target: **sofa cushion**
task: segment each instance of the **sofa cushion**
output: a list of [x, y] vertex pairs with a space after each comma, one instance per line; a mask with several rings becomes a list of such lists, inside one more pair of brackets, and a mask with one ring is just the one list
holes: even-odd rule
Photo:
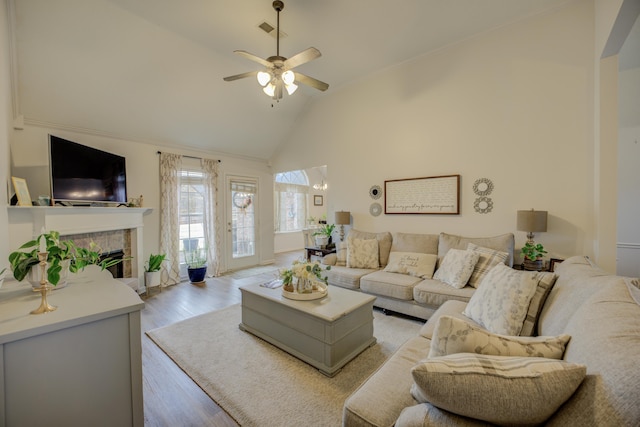
[[463, 313], [490, 331], [498, 334], [509, 335], [519, 335], [523, 326], [531, 300], [536, 291], [537, 281], [533, 275], [520, 273], [529, 273], [515, 270], [499, 263], [489, 272], [470, 300]]
[[349, 238], [347, 252], [347, 267], [354, 268], [369, 268], [374, 269], [379, 267], [379, 258], [378, 241], [375, 239], [367, 239]]
[[477, 326], [481, 326], [461, 313], [466, 306], [465, 302], [454, 300], [448, 300], [439, 307], [422, 327], [419, 332], [420, 335], [428, 339], [432, 339], [434, 331], [440, 317], [447, 316], [453, 317], [464, 320]]
[[427, 402], [411, 406], [404, 409], [396, 421], [393, 427], [420, 427], [443, 426], [470, 427], [485, 427], [494, 425], [482, 421], [460, 416], [436, 407]]
[[572, 399], [565, 404], [562, 411], [551, 419], [553, 426], [574, 425], [637, 425], [640, 418], [640, 406], [636, 397], [640, 395], [640, 370], [638, 366], [638, 356], [640, 352], [640, 307], [634, 298], [635, 288], [626, 283], [623, 277], [611, 275], [607, 277], [593, 277], [589, 280], [600, 281], [601, 288], [583, 303], [566, 325], [565, 332], [573, 337], [564, 355], [565, 360], [586, 365], [588, 374], [585, 380]]
[[360, 279], [360, 289], [365, 292], [372, 294], [389, 297], [402, 300], [413, 300], [413, 287], [423, 279], [408, 275], [395, 273], [391, 273], [384, 271], [377, 271], [366, 275]]
[[586, 366], [558, 360], [535, 357], [521, 357], [493, 356], [464, 353], [459, 353], [420, 361], [410, 370], [415, 381], [411, 388], [412, 395], [419, 402], [429, 402], [435, 406], [462, 416], [466, 416], [501, 425], [534, 424], [543, 423], [573, 394], [585, 377]]
[[402, 233], [397, 232], [392, 234], [392, 243], [390, 252], [413, 252], [437, 255], [439, 235], [433, 234]]
[[429, 254], [412, 252], [396, 252], [392, 250], [389, 257], [389, 261], [384, 271], [391, 273], [407, 274], [413, 276], [423, 278], [432, 278], [437, 260], [437, 255], [433, 254]]
[[378, 240], [379, 256], [380, 267], [387, 266], [389, 254], [392, 242], [392, 236], [390, 232], [381, 232], [379, 233], [365, 232], [354, 229], [350, 229], [347, 239], [347, 243], [350, 237], [360, 239], [374, 239]]
[[459, 289], [463, 288], [467, 283], [479, 258], [479, 253], [472, 251], [452, 249], [447, 252], [441, 263], [433, 277], [447, 284]]
[[343, 425], [350, 426], [392, 426], [404, 408], [417, 404], [409, 392], [412, 382], [411, 368], [429, 352], [429, 340], [416, 336], [405, 343], [345, 401], [343, 412]]
[[437, 322], [433, 335], [430, 347], [429, 358], [458, 353], [473, 353], [502, 356], [537, 357], [556, 359], [562, 359], [566, 346], [571, 336], [565, 334], [557, 337], [522, 337], [494, 334], [468, 321], [450, 316], [441, 316]]
[[505, 234], [492, 237], [484, 237], [474, 238], [466, 237], [444, 233], [440, 233], [438, 248], [438, 253], [439, 261], [445, 256], [449, 249], [466, 249], [469, 243], [473, 243], [479, 246], [509, 253], [508, 266], [513, 266], [513, 255], [515, 242], [514, 235], [510, 233]]
[[413, 298], [417, 303], [433, 307], [439, 307], [444, 303], [450, 300], [456, 300], [465, 302], [468, 302], [475, 291], [474, 288], [467, 286], [461, 289], [455, 288], [436, 279], [425, 279], [417, 284], [413, 289]]
[[363, 269], [335, 266], [331, 266], [331, 270], [324, 271], [324, 273], [327, 277], [328, 284], [338, 286], [349, 289], [354, 289], [356, 290], [360, 288], [360, 278], [365, 275], [377, 271], [374, 269]]
[[509, 253], [479, 246], [478, 246], [473, 243], [469, 243], [466, 249], [479, 253], [479, 258], [469, 279], [468, 284], [476, 289], [479, 286], [482, 280], [495, 265], [499, 263], [505, 264], [509, 257]]

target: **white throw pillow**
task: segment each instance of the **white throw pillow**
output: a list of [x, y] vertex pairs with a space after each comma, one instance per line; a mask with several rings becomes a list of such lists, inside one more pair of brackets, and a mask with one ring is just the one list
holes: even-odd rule
[[532, 298], [535, 294], [538, 282], [534, 276], [513, 269], [503, 264], [497, 264], [485, 277], [479, 287], [477, 288], [463, 312], [464, 315], [470, 318], [493, 333], [512, 336], [519, 335], [522, 329]]
[[562, 359], [566, 346], [570, 339], [570, 335], [527, 337], [516, 337], [494, 334], [467, 321], [450, 316], [441, 316], [437, 322], [431, 340], [429, 358], [459, 353], [473, 353], [502, 356], [537, 357], [553, 359]]
[[509, 257], [509, 253], [479, 246], [473, 243], [469, 243], [466, 250], [471, 250], [479, 253], [479, 259], [474, 268], [474, 270], [468, 282], [470, 286], [477, 288], [488, 272], [498, 263], [506, 264]]
[[349, 240], [349, 244], [347, 250], [347, 267], [354, 268], [360, 268], [375, 269], [379, 268], [379, 260], [378, 241], [375, 239], [360, 239], [354, 238]]
[[428, 402], [437, 407], [456, 414], [500, 425], [534, 425], [543, 423], [556, 412], [563, 403], [570, 398], [586, 376], [586, 366], [558, 360], [534, 357], [491, 356], [466, 353], [460, 353], [420, 361], [411, 371], [414, 381], [411, 390], [413, 397], [420, 403]]
[[440, 266], [432, 277], [459, 289], [463, 288], [467, 283], [479, 258], [478, 252], [455, 249], [450, 249], [446, 254]]
[[388, 272], [406, 274], [417, 277], [424, 278], [432, 278], [437, 260], [437, 255], [431, 254], [408, 252], [390, 252], [389, 261], [384, 271]]

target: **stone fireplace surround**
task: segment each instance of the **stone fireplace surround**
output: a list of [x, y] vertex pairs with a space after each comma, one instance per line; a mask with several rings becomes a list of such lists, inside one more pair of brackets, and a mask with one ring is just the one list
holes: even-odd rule
[[132, 255], [133, 259], [124, 265], [124, 277], [130, 277], [137, 278], [137, 292], [144, 292], [144, 285], [143, 216], [152, 210], [148, 208], [108, 207], [24, 207], [10, 206], [9, 211], [9, 222], [32, 222], [33, 237], [39, 235], [43, 227], [47, 231], [53, 230], [58, 231], [64, 240], [73, 240], [76, 244], [86, 246], [93, 240], [106, 252], [121, 249], [125, 252], [125, 256]]

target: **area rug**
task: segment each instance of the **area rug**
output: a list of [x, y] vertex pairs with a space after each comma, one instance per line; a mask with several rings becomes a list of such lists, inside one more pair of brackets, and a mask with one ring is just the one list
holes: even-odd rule
[[423, 323], [399, 317], [390, 316], [374, 311], [374, 334], [378, 342], [366, 350], [349, 363], [334, 378], [328, 378], [314, 368], [266, 342], [238, 328], [241, 318], [241, 308], [239, 304], [221, 310], [194, 317], [175, 324], [147, 332], [148, 336], [221, 407], [242, 426], [341, 426], [342, 408], [345, 399], [403, 343], [417, 333]]

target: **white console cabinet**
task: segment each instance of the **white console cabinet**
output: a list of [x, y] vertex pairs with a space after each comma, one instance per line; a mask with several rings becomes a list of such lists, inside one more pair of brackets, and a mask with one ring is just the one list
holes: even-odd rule
[[77, 274], [71, 274], [67, 287], [52, 290], [47, 301], [58, 308], [53, 312], [35, 315], [29, 313], [40, 305], [40, 294], [32, 291], [30, 285], [11, 281], [0, 288], [0, 427], [29, 426], [143, 426], [142, 373], [140, 311], [145, 304], [132, 289], [111, 277], [110, 273], [93, 266]]

